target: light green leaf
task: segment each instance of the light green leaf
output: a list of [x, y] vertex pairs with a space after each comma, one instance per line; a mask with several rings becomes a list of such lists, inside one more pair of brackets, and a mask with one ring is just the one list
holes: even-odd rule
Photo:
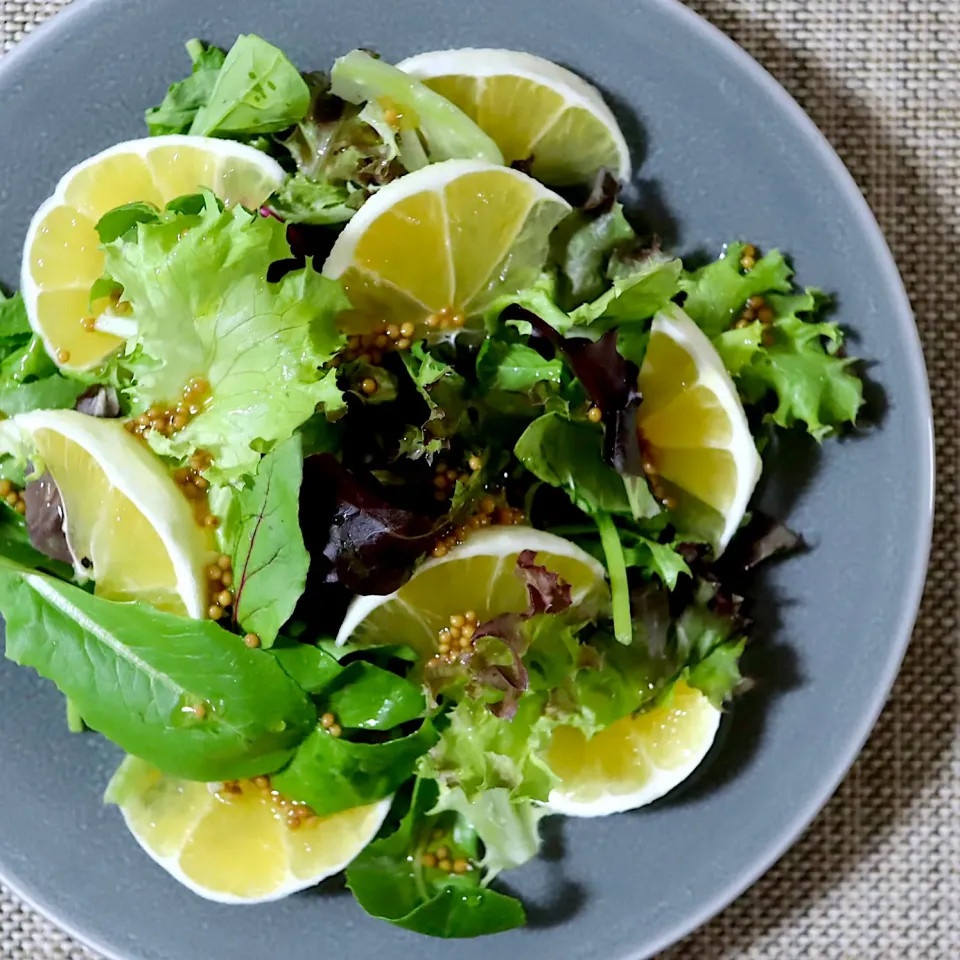
[[269, 264], [290, 256], [283, 223], [236, 208], [223, 212], [211, 195], [200, 215], [167, 213], [160, 223], [140, 224], [133, 239], [116, 241], [106, 246], [106, 270], [122, 285], [138, 335], [114, 364], [128, 371], [134, 382], [128, 391], [135, 413], [155, 404], [172, 404], [192, 377], [205, 377], [211, 388], [210, 400], [185, 428], [168, 437], [152, 430], [149, 440], [156, 452], [182, 460], [200, 447], [213, 454], [213, 478], [232, 480], [254, 471], [261, 452], [286, 439], [324, 403], [329, 415], [339, 412], [344, 404], [332, 373], [320, 370], [345, 341], [336, 326], [336, 317], [349, 304], [339, 283], [322, 277], [310, 266], [288, 274], [277, 284], [267, 282]]
[[350, 103], [382, 102], [386, 99], [396, 104], [396, 109], [407, 117], [416, 118], [417, 128], [425, 141], [430, 161], [435, 162], [456, 158], [481, 160], [502, 165], [503, 158], [497, 145], [463, 112], [443, 97], [402, 71], [359, 50], [355, 50], [336, 60], [331, 73], [331, 91]]
[[240, 35], [216, 75], [215, 81], [207, 99], [198, 109], [189, 130], [190, 135], [202, 136], [268, 133], [286, 129], [301, 120], [306, 114], [310, 104], [310, 90], [297, 69], [279, 49], [255, 35]]
[[791, 288], [792, 271], [779, 251], [773, 250], [760, 260], [748, 271], [743, 271], [740, 264], [746, 244], [732, 243], [727, 246], [721, 258], [691, 273], [684, 273], [680, 280], [680, 287], [687, 295], [684, 306], [686, 312], [711, 339], [729, 328], [750, 297], [771, 292], [788, 292]]

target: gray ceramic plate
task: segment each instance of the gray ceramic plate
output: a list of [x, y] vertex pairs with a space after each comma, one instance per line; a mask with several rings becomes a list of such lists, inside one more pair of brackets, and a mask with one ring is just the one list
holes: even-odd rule
[[[837, 294], [840, 321], [857, 331], [856, 350], [873, 361], [871, 405], [880, 425], [839, 444], [786, 444], [766, 496], [810, 542], [813, 551], [772, 571], [762, 589], [761, 634], [749, 664], [762, 683], [729, 717], [710, 765], [679, 794], [645, 811], [602, 820], [549, 822], [545, 857], [508, 877], [531, 908], [528, 929], [456, 946], [460, 960], [499, 955], [618, 960], [646, 957], [683, 935], [730, 901], [781, 855], [831, 794], [863, 743], [891, 686], [914, 620], [928, 554], [932, 496], [931, 414], [921, 352], [906, 296], [877, 226], [844, 167], [796, 104], [742, 51], [673, 0], [485, 0], [481, 3], [294, 0], [167, 0], [149, 3], [85, 0], [66, 12], [4, 60], [0, 73], [0, 281], [16, 283], [20, 247], [30, 216], [68, 166], [115, 142], [145, 135], [142, 114], [187, 67], [182, 43], [194, 34], [228, 45], [239, 32], [258, 32], [281, 46], [302, 66], [322, 68], [353, 46], [375, 47], [393, 61], [422, 50], [473, 45], [527, 49], [573, 67], [608, 91], [637, 150], [640, 200], [681, 252], [714, 251], [732, 237], [790, 251], [801, 278]], [[301, 895], [277, 904], [244, 909], [212, 905], [188, 893], [148, 860], [100, 797], [118, 755], [97, 736], [68, 736], [58, 693], [31, 673], [0, 665], [0, 875], [22, 895], [104, 954], [134, 960], [199, 960], [277, 956], [290, 960], [448, 957], [451, 947], [367, 919], [343, 890]]]

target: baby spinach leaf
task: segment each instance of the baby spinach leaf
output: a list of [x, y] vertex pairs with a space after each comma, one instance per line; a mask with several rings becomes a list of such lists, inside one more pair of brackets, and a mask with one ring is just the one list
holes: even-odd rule
[[271, 778], [274, 787], [286, 797], [308, 804], [317, 815], [323, 816], [376, 801], [391, 794], [412, 775], [417, 760], [437, 742], [438, 735], [432, 723], [427, 719], [416, 733], [380, 743], [364, 743], [333, 736], [318, 726], [300, 747], [289, 765]]
[[207, 100], [198, 110], [189, 130], [189, 134], [200, 136], [268, 133], [282, 130], [302, 120], [309, 108], [311, 96], [309, 88], [297, 69], [279, 49], [254, 35], [240, 35], [226, 57], [216, 76], [215, 82]]
[[[418, 933], [444, 938], [464, 938], [496, 933], [524, 925], [526, 918], [521, 902], [481, 885], [481, 872], [475, 864], [478, 853], [476, 834], [454, 813], [430, 815], [439, 795], [436, 782], [421, 779], [415, 786], [410, 808], [393, 834], [372, 843], [356, 858], [347, 870], [347, 883], [359, 903], [370, 915]], [[430, 854], [442, 845], [447, 848], [450, 858], [467, 860], [471, 865], [467, 873], [457, 874], [424, 864], [424, 854]]]
[[341, 727], [387, 730], [422, 716], [426, 707], [424, 695], [418, 687], [400, 676], [369, 663], [356, 662], [347, 666], [324, 693], [321, 708], [333, 713]]
[[53, 681], [75, 704], [88, 726], [171, 776], [204, 781], [238, 779], [272, 772], [283, 765], [316, 722], [316, 711], [306, 695], [266, 652], [247, 648], [241, 639], [209, 621], [190, 620], [138, 604], [115, 603], [94, 596], [78, 588], [3, 562], [0, 566], [0, 606], [7, 624], [5, 656]]
[[299, 497], [302, 478], [303, 461], [300, 436], [295, 435], [277, 446], [260, 461], [252, 485], [238, 493], [242, 518], [238, 538], [233, 550], [233, 566], [237, 579], [233, 618], [246, 630], [256, 633], [264, 647], [271, 646], [284, 623], [289, 619], [305, 587], [309, 563], [299, 524]]

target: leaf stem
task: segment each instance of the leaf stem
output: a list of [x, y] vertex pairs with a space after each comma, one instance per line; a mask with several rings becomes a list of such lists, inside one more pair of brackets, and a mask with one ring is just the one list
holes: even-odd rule
[[594, 515], [606, 561], [607, 570], [611, 585], [614, 631], [617, 641], [625, 645], [630, 645], [633, 639], [629, 589], [625, 559], [618, 531], [611, 515], [604, 512], [599, 512]]

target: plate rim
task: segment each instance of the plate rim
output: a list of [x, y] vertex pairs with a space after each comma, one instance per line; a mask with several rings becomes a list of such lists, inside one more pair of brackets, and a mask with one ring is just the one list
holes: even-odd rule
[[[916, 397], [924, 437], [917, 439], [923, 451], [921, 486], [926, 491], [923, 503], [917, 503], [920, 522], [905, 583], [900, 617], [891, 634], [895, 641], [891, 646], [881, 683], [876, 688], [857, 728], [850, 730], [844, 746], [820, 777], [802, 810], [780, 829], [776, 842], [715, 893], [657, 938], [638, 950], [631, 948], [618, 960], [647, 960], [693, 933], [736, 900], [786, 854], [826, 806], [861, 753], [890, 696], [912, 636], [926, 584], [934, 528], [936, 464], [934, 418], [925, 357], [913, 310], [895, 259], [880, 226], [857, 183], [830, 141], [784, 86], [735, 40], [680, 0], [649, 0], [707, 43], [717, 47], [739, 69], [770, 93], [777, 106], [805, 136], [850, 202], [857, 224], [875, 259], [884, 267], [893, 296], [888, 310], [907, 344], [909, 367], [920, 388]], [[115, 0], [73, 0], [72, 4], [38, 25], [0, 59], [0, 90], [7, 75], [38, 46], [67, 34], [81, 21]], [[14, 877], [9, 868], [0, 861], [0, 881], [25, 904], [75, 940], [109, 960], [132, 960], [114, 947], [59, 916], [57, 910], [46, 903], [43, 893]]]

